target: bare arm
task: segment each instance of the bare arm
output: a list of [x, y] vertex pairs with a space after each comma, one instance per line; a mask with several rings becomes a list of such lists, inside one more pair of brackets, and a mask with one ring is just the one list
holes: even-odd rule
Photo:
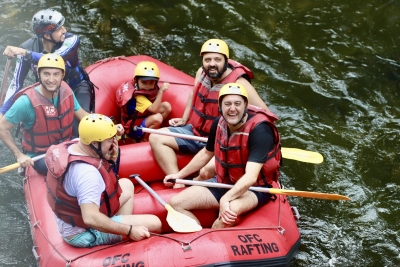
[[199, 170], [207, 164], [214, 155], [214, 152], [211, 152], [204, 148], [203, 149], [199, 151], [191, 161], [182, 169], [177, 173], [168, 175], [164, 178], [164, 183], [167, 187], [172, 185], [172, 183], [167, 182], [167, 180], [172, 179], [179, 179], [184, 178], [190, 174], [194, 172]]
[[7, 46], [3, 52], [3, 55], [10, 57], [14, 57], [18, 55], [26, 56], [26, 49], [18, 47], [12, 46]]
[[230, 189], [220, 200], [220, 210], [219, 214], [220, 218], [224, 224], [230, 224], [235, 222], [237, 218], [237, 214], [231, 210], [230, 202], [241, 197], [242, 195], [246, 193], [250, 186], [254, 184], [256, 181], [263, 164], [251, 162], [247, 162], [246, 167], [245, 173], [236, 183], [233, 188]]
[[[99, 208], [96, 204], [92, 203], [87, 203], [85, 204], [81, 204], [80, 206], [84, 223], [90, 227], [97, 230], [102, 232], [116, 234], [121, 236], [126, 237], [130, 229], [130, 225], [119, 223], [112, 220], [108, 217], [100, 212]], [[150, 236], [150, 234], [147, 228], [143, 226], [133, 226], [129, 238], [135, 241], [138, 241]]]
[[263, 165], [264, 164], [252, 162], [247, 162], [246, 166], [245, 173], [236, 183], [233, 188], [232, 188], [222, 197], [220, 202], [224, 201], [229, 202], [238, 198], [242, 196], [257, 180], [258, 175], [260, 172]]
[[18, 162], [22, 167], [33, 166], [33, 160], [29, 157], [21, 152], [21, 151], [17, 146], [15, 143], [10, 130], [12, 129], [14, 125], [7, 121], [5, 117], [3, 116], [0, 120], [0, 138], [3, 142], [10, 150], [14, 155]]
[[164, 83], [159, 90], [155, 100], [154, 101], [147, 109], [149, 111], [153, 113], [155, 113], [159, 112], [159, 110], [162, 100], [163, 93], [169, 88], [170, 84], [168, 83]]
[[[174, 118], [169, 121], [169, 124], [172, 126], [182, 126], [186, 125], [189, 119], [190, 112], [192, 104], [193, 98], [193, 90], [192, 90], [189, 95], [185, 108], [182, 118]], [[200, 67], [198, 71], [197, 71], [195, 80], [194, 84], [194, 88], [195, 88], [199, 80], [202, 70]]]
[[249, 104], [265, 109], [269, 112], [269, 108], [268, 107], [258, 94], [254, 88], [246, 79], [241, 77], [235, 82], [244, 86], [246, 89], [248, 93], [249, 98]]
[[83, 109], [81, 107], [79, 110], [74, 112], [74, 114], [75, 118], [79, 120], [80, 121], [84, 116], [89, 115], [89, 113]]

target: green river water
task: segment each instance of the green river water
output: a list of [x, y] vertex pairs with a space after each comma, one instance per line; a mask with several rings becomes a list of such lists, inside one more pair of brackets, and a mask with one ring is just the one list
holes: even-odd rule
[[[290, 203], [298, 208], [301, 218], [298, 224], [303, 242], [290, 266], [400, 266], [400, 143], [399, 139], [400, 113], [400, 40], [399, 35], [400, 1], [358, 0], [256, 0], [241, 1], [227, 0], [218, 1], [212, 0], [151, 0], [145, 1], [109, 0], [77, 1], [71, 0], [47, 1], [0, 0], [0, 52], [8, 45], [18, 46], [32, 35], [30, 23], [33, 14], [42, 8], [53, 7], [65, 14], [67, 30], [81, 36], [80, 56], [85, 67], [104, 57], [124, 55], [147, 54], [193, 76], [200, 65], [199, 51], [204, 41], [211, 38], [220, 38], [228, 43], [232, 58], [248, 66], [255, 74], [253, 85], [270, 108], [281, 119], [277, 122], [282, 138], [282, 146], [321, 152], [325, 161], [318, 165], [285, 160], [280, 181], [289, 189], [343, 194], [350, 197], [352, 201], [344, 202], [290, 197]], [[32, 242], [21, 179], [15, 171], [0, 175], [0, 266], [36, 266], [32, 251]], [[7, 148], [0, 141], [0, 167], [16, 162]], [[6, 58], [0, 56], [0, 81], [4, 76]], [[10, 81], [15, 64], [15, 60], [9, 75]]]

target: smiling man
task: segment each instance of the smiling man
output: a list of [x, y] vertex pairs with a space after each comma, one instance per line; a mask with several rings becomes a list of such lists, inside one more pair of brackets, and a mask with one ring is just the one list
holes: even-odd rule
[[[76, 35], [67, 32], [64, 26], [65, 18], [60, 12], [52, 9], [45, 9], [36, 13], [32, 19], [32, 27], [36, 36], [31, 38], [23, 43], [20, 47], [7, 46], [2, 54], [11, 57], [18, 57], [13, 80], [7, 92], [4, 104], [0, 110], [0, 118], [6, 113], [11, 106], [13, 97], [23, 87], [24, 81], [31, 68], [38, 82], [39, 77], [36, 71], [37, 63], [42, 56], [47, 53], [54, 53], [61, 56], [66, 64], [66, 70], [64, 80], [72, 89], [81, 107], [88, 112], [94, 111], [94, 98], [93, 85], [90, 81], [86, 72], [82, 67], [78, 57], [78, 50], [80, 43], [80, 38]], [[78, 121], [74, 121], [73, 134], [78, 136]]]
[[[229, 59], [229, 49], [227, 44], [223, 40], [217, 39], [210, 39], [203, 44], [200, 54], [202, 58], [202, 65], [197, 72], [194, 87], [194, 89], [189, 96], [185, 110], [182, 118], [174, 118], [169, 121], [170, 127], [161, 130], [174, 132], [182, 134], [208, 137], [213, 120], [218, 116], [218, 94], [222, 86], [228, 83], [235, 82], [245, 87], [248, 93], [248, 100], [250, 104], [264, 109], [269, 110], [265, 103], [259, 96], [249, 80], [254, 76], [249, 69], [237, 62]], [[179, 171], [176, 158], [175, 151], [179, 151], [188, 154], [195, 154], [204, 147], [204, 143], [197, 141], [152, 134], [149, 139], [155, 158], [161, 168], [165, 174], [171, 174]], [[214, 168], [214, 161], [210, 161], [210, 164], [201, 170], [199, 179], [207, 179], [213, 177], [215, 173]], [[174, 187], [180, 187], [184, 185], [177, 185]]]
[[248, 104], [248, 94], [244, 86], [238, 83], [230, 83], [223, 86], [219, 93], [219, 109], [222, 116], [213, 121], [206, 146], [182, 170], [175, 174], [167, 175], [164, 180], [165, 185], [171, 185], [170, 179], [181, 179], [198, 170], [210, 161], [215, 154], [215, 162], [216, 176], [206, 181], [212, 183], [234, 184], [233, 188], [229, 189], [197, 186], [192, 186], [184, 190], [170, 199], [170, 205], [177, 211], [185, 214], [197, 220], [191, 211], [195, 209], [219, 209], [219, 217], [214, 221], [213, 228], [221, 228], [233, 226], [236, 222], [239, 215], [265, 204], [272, 198], [270, 194], [247, 190], [252, 186], [270, 187], [274, 181], [278, 181], [279, 169], [281, 164], [280, 137], [274, 122], [277, 118], [273, 113]]
[[[7, 147], [11, 150], [21, 167], [34, 166], [35, 170], [42, 174], [47, 174], [47, 168], [42, 158], [34, 163], [31, 157], [40, 154], [44, 154], [51, 145], [70, 139], [72, 135], [72, 125], [74, 117], [79, 121], [88, 113], [81, 108], [71, 89], [63, 80], [65, 73], [65, 64], [61, 56], [54, 54], [46, 54], [39, 60], [37, 70], [39, 82], [21, 90], [14, 96], [14, 102], [11, 107], [0, 120], [0, 138]], [[22, 124], [22, 152], [16, 145], [10, 131], [13, 126]]]

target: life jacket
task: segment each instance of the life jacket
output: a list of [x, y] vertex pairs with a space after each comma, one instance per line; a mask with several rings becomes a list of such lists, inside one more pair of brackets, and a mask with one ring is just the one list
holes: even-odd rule
[[261, 108], [249, 105], [248, 110], [248, 114], [254, 114], [254, 116], [247, 120], [242, 127], [241, 127], [230, 136], [228, 138], [228, 126], [222, 115], [219, 121], [216, 135], [215, 156], [217, 179], [219, 183], [234, 184], [245, 174], [245, 170], [249, 155], [249, 149], [248, 144], [250, 132], [259, 124], [265, 122], [271, 127], [273, 133], [274, 145], [273, 150], [268, 153], [267, 160], [264, 164], [256, 181], [255, 186], [266, 186], [271, 185], [273, 181], [278, 181], [279, 171], [281, 163], [280, 136], [276, 127], [274, 121], [278, 119], [276, 115]]
[[62, 82], [58, 94], [58, 108], [48, 99], [35, 90], [35, 87], [39, 86], [39, 83], [34, 84], [19, 91], [12, 100], [15, 101], [22, 95], [27, 95], [31, 103], [35, 113], [35, 121], [33, 127], [29, 129], [22, 125], [22, 130], [23, 132], [21, 144], [24, 153], [45, 153], [50, 146], [53, 145], [58, 144], [66, 140], [69, 140], [72, 135], [72, 127], [74, 116], [74, 98], [71, 88], [64, 82]]
[[117, 103], [121, 108], [121, 123], [125, 130], [125, 133], [128, 134], [131, 132], [134, 126], [140, 126], [144, 118], [145, 118], [152, 113], [148, 111], [141, 113], [136, 110], [136, 101], [135, 96], [141, 95], [147, 97], [152, 103], [156, 99], [159, 89], [158, 85], [156, 84], [154, 89], [150, 90], [138, 90], [137, 86], [133, 80], [132, 81], [126, 82], [120, 85], [120, 86], [116, 92], [116, 99]]
[[118, 176], [114, 174], [111, 163], [103, 159], [80, 155], [71, 155], [68, 151], [69, 146], [78, 142], [76, 141], [71, 141], [50, 147], [45, 156], [45, 162], [48, 169], [47, 175], [45, 178], [47, 189], [47, 200], [51, 208], [58, 218], [74, 226], [85, 228], [90, 228], [84, 222], [82, 217], [81, 210], [76, 197], [69, 196], [63, 185], [66, 172], [68, 171], [69, 167], [72, 162], [81, 162], [89, 164], [97, 168], [102, 176], [105, 184], [105, 191], [102, 193], [100, 201], [100, 212], [110, 217], [114, 216], [118, 211], [120, 207], [119, 198], [122, 192], [118, 182]]
[[232, 69], [232, 72], [219, 83], [213, 86], [211, 81], [203, 69], [203, 71], [195, 88], [194, 88], [192, 105], [188, 124], [192, 124], [193, 133], [197, 136], [201, 136], [208, 137], [212, 123], [219, 115], [218, 106], [218, 98], [219, 92], [222, 86], [228, 83], [235, 82], [241, 77], [244, 77], [250, 81], [254, 76], [252, 72], [245, 66], [233, 60], [229, 59], [228, 62], [228, 67]]

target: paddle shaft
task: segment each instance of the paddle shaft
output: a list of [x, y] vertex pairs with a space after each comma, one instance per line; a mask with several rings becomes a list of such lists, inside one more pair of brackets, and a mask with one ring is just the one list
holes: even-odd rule
[[161, 197], [149, 186], [137, 175], [135, 173], [134, 175], [130, 175], [130, 178], [135, 178], [139, 183], [140, 184], [157, 200], [161, 205], [165, 207], [167, 205], [165, 201], [161, 199]]
[[[249, 190], [267, 193], [274, 194], [297, 196], [309, 198], [314, 198], [332, 200], [351, 200], [348, 197], [336, 194], [330, 194], [314, 192], [303, 191], [291, 190], [279, 189], [275, 188], [255, 187], [251, 186]], [[208, 182], [196, 181], [181, 179], [175, 179], [175, 183], [182, 184], [191, 185], [195, 185], [209, 187], [226, 188], [228, 189], [233, 187], [234, 185], [229, 184], [215, 183]]]
[[[16, 169], [20, 167], [20, 164], [19, 163], [15, 163], [10, 165], [9, 165], [5, 167], [0, 168], [0, 174]], [[36, 156], [31, 159], [34, 161], [34, 162], [40, 159], [44, 158], [45, 154], [41, 154], [43, 155]]]
[[7, 84], [8, 73], [10, 68], [11, 63], [11, 59], [9, 56], [7, 59], [5, 70], [5, 72], [2, 84], [0, 96], [0, 104], [4, 103], [3, 102], [3, 100], [5, 89], [5, 88]]
[[151, 133], [156, 134], [169, 136], [176, 137], [184, 139], [188, 139], [203, 142], [207, 142], [208, 139], [204, 137], [199, 137], [199, 136], [183, 134], [172, 132], [157, 130], [149, 128], [139, 127], [135, 126], [134, 129], [135, 130], [140, 130], [147, 133]]
[[[310, 163], [318, 164], [323, 162], [323, 158], [321, 154], [315, 152], [294, 148], [290, 148], [282, 147], [281, 150], [283, 158], [295, 160]], [[133, 130], [140, 130], [144, 132], [149, 133], [169, 136], [176, 137], [184, 139], [197, 140], [195, 141], [207, 142], [207, 138], [192, 135], [176, 133], [168, 131], [155, 130], [155, 129], [140, 127], [135, 126]]]
[[[0, 174], [16, 169], [20, 167], [20, 165], [19, 163], [15, 163], [10, 165], [9, 165], [5, 167], [0, 168]], [[41, 154], [43, 155], [39, 155], [32, 158], [32, 159], [35, 163], [36, 161], [45, 157], [45, 154]], [[76, 138], [71, 141], [76, 141], [80, 139], [78, 138]]]

